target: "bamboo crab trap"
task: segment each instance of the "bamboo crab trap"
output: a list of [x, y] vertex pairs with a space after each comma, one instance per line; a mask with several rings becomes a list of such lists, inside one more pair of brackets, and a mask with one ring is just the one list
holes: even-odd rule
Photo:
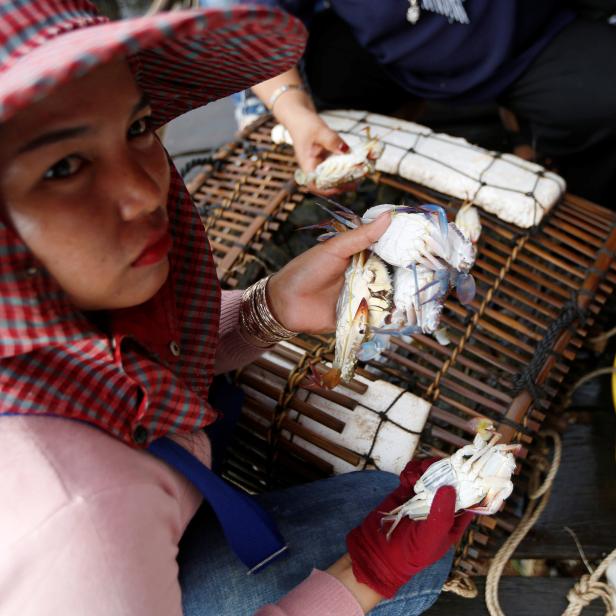
[[[473, 439], [468, 419], [490, 417], [507, 440], [523, 444], [515, 490], [497, 516], [479, 516], [458, 551], [456, 573], [483, 574], [488, 559], [515, 527], [524, 510], [531, 468], [527, 458], [545, 421], [557, 419], [561, 385], [578, 350], [616, 284], [616, 213], [566, 193], [538, 223], [523, 229], [483, 209], [480, 214], [483, 231], [478, 244], [478, 255], [473, 270], [478, 292], [468, 307], [451, 298], [446, 301], [441, 322], [447, 327], [451, 343], [443, 347], [430, 336], [414, 335], [410, 344], [396, 337], [380, 360], [361, 364], [352, 383], [325, 392], [309, 387], [310, 367], [332, 359], [333, 337], [301, 337], [275, 347], [238, 374], [238, 381], [245, 392], [245, 403], [236, 438], [226, 460], [225, 477], [248, 491], [257, 492], [352, 470], [378, 467], [398, 473], [412, 454], [446, 456]], [[221, 148], [188, 185], [208, 233], [223, 288], [241, 288], [264, 275], [262, 249], [307, 195], [293, 181], [296, 165], [291, 147], [271, 142], [272, 119], [266, 118], [248, 128], [237, 141]], [[430, 189], [392, 173], [377, 172], [365, 181], [395, 193], [406, 203], [432, 203], [441, 205], [452, 220], [464, 199]], [[536, 191], [544, 172], [539, 172], [531, 189], [519, 190], [537, 206]], [[476, 178], [473, 197], [486, 185], [484, 172]], [[461, 180], [470, 183], [470, 173], [461, 163]], [[394, 134], [382, 156], [387, 163], [388, 148], [396, 146]], [[427, 154], [434, 164], [446, 164]], [[467, 143], [470, 157], [476, 150]]]

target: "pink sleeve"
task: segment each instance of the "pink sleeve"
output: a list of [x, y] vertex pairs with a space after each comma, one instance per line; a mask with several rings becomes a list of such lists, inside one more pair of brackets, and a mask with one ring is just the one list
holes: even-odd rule
[[242, 291], [222, 291], [221, 314], [219, 330], [220, 339], [215, 358], [215, 373], [220, 374], [242, 367], [258, 358], [266, 349], [249, 344], [243, 339], [239, 332], [239, 313]]
[[310, 576], [292, 590], [275, 604], [268, 605], [261, 608], [256, 612], [255, 616], [313, 616], [317, 614], [321, 616], [363, 616], [364, 612], [350, 591], [340, 582], [336, 578], [325, 572], [314, 569]]

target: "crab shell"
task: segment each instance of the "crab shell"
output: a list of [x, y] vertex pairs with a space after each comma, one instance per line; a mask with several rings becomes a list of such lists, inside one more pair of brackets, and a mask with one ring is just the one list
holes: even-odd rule
[[375, 162], [383, 152], [384, 146], [375, 138], [367, 140], [347, 153], [331, 155], [317, 166], [314, 171], [306, 173], [299, 169], [295, 173], [295, 179], [298, 184], [303, 185], [314, 184], [317, 189], [325, 190], [361, 179], [375, 170]]
[[516, 466], [515, 459], [511, 452], [518, 447], [514, 445], [494, 445], [492, 441], [488, 444], [479, 433], [471, 445], [465, 446], [449, 457], [432, 464], [415, 484], [414, 489], [415, 495], [400, 507], [389, 513], [382, 521], [394, 521], [390, 533], [404, 515], [414, 519], [425, 519], [428, 515], [435, 495], [439, 488], [451, 484], [456, 490], [455, 511], [464, 509], [483, 514], [494, 514], [513, 490], [511, 478]]
[[370, 338], [369, 327], [381, 327], [391, 308], [392, 296], [392, 283], [386, 266], [378, 256], [363, 252], [354, 256], [345, 273], [343, 288], [338, 300], [335, 354], [333, 364], [333, 370], [338, 371], [340, 379], [347, 382], [351, 380], [357, 360], [357, 354], [364, 341]]
[[394, 205], [384, 204], [368, 209], [362, 218], [363, 223], [369, 223], [376, 219], [380, 214], [393, 209], [394, 213], [390, 224], [384, 233], [372, 247], [373, 251], [377, 254], [387, 263], [396, 267], [407, 267], [420, 261], [425, 254], [435, 252], [431, 241], [438, 231], [433, 222], [426, 215], [419, 213], [396, 213]]

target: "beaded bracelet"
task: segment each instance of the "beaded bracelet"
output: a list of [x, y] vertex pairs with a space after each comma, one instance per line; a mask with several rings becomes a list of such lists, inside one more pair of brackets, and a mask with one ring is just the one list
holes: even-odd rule
[[299, 333], [287, 329], [275, 318], [271, 311], [267, 300], [266, 289], [270, 276], [260, 280], [245, 290], [242, 296], [239, 313], [240, 327], [240, 334], [250, 343], [259, 346], [269, 347], [277, 342], [295, 337]]

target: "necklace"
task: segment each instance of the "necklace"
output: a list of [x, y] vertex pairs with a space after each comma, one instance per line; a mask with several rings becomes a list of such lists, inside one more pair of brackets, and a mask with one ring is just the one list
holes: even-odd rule
[[456, 22], [467, 25], [470, 21], [463, 5], [464, 0], [421, 0], [421, 7], [420, 9], [419, 0], [409, 0], [409, 5], [406, 15], [407, 21], [414, 25], [419, 20], [421, 10], [430, 11], [446, 17], [450, 23]]

